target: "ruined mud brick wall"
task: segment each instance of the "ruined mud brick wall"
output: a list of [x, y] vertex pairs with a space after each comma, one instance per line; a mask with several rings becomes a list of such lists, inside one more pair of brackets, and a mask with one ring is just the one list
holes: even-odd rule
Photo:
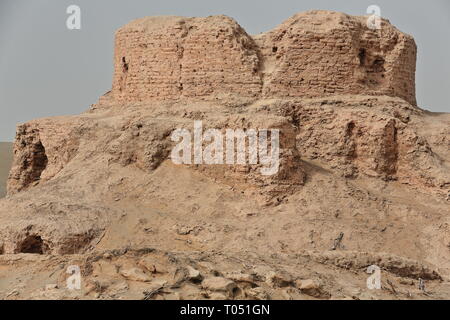
[[295, 15], [273, 30], [251, 38], [233, 19], [223, 16], [217, 16], [205, 18], [155, 17], [137, 20], [120, 29], [116, 34], [115, 67], [112, 96], [119, 101], [132, 102], [158, 99], [167, 100], [186, 98], [213, 100], [232, 95], [244, 97], [269, 98], [276, 97], [311, 97], [342, 94], [363, 94], [396, 96], [416, 105], [415, 90], [416, 46], [413, 38], [399, 31], [384, 19], [380, 30], [372, 30], [367, 27], [367, 17], [354, 17], [342, 13], [323, 11], [312, 11]]
[[415, 93], [415, 76], [416, 48], [413, 38], [400, 32], [383, 19], [381, 31], [367, 28], [367, 17], [355, 17], [335, 12], [315, 11], [296, 15], [289, 19], [274, 30], [257, 38], [267, 64], [263, 94], [267, 97], [298, 97], [307, 96], [311, 97], [338, 94], [366, 94], [396, 96], [404, 99], [414, 105], [416, 104]]
[[146, 18], [135, 21], [119, 30], [116, 35], [115, 62], [115, 73], [113, 85], [113, 92], [115, 97], [120, 100], [131, 101], [144, 101], [150, 99], [178, 99], [182, 97], [198, 97], [227, 95], [231, 93], [241, 96], [255, 97], [260, 93], [261, 81], [258, 71], [258, 60], [253, 41], [237, 23], [230, 18], [221, 16], [206, 18], [190, 18], [168, 17]]

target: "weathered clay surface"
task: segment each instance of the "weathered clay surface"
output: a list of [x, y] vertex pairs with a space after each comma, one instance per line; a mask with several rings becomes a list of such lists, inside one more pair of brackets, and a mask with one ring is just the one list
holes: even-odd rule
[[[313, 11], [294, 16], [270, 32], [251, 38], [234, 20], [222, 16], [203, 18], [160, 17], [140, 19], [120, 29], [116, 35], [116, 62], [112, 90], [82, 115], [35, 120], [18, 126], [7, 198], [0, 200], [0, 263], [36, 270], [26, 281], [50, 285], [44, 292], [18, 288], [18, 294], [7, 295], [15, 288], [0, 288], [0, 297], [74, 298], [53, 286], [64, 284], [64, 271], [50, 284], [39, 278], [43, 271], [78, 261], [88, 279], [83, 298], [189, 299], [348, 298], [430, 298], [415, 288], [419, 277], [428, 281], [435, 298], [450, 297], [447, 282], [450, 276], [450, 152], [450, 115], [425, 112], [415, 105], [414, 78], [416, 48], [413, 39], [384, 21], [382, 31], [369, 31], [363, 18], [338, 13]], [[175, 144], [169, 136], [177, 128], [193, 130], [194, 120], [202, 120], [205, 129], [280, 129], [280, 171], [274, 176], [261, 176], [258, 165], [174, 165], [169, 156]], [[376, 262], [391, 279], [377, 295], [365, 292], [366, 266]], [[157, 248], [157, 257], [147, 257], [151, 252], [145, 248]], [[0, 273], [13, 271], [2, 267]]]
[[338, 94], [369, 94], [395, 96], [404, 99], [415, 106], [415, 78], [416, 46], [413, 38], [399, 31], [387, 21], [383, 21], [381, 30], [372, 30], [367, 27], [367, 17], [356, 17], [334, 12], [313, 11], [295, 15], [273, 30], [256, 38], [261, 49], [264, 68], [264, 85], [263, 96], [268, 97], [295, 97], [322, 96]]

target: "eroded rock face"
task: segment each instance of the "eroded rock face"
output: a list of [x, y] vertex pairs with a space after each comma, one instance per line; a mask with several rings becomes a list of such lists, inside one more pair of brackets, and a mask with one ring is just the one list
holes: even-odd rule
[[14, 147], [14, 159], [8, 182], [8, 193], [11, 194], [25, 189], [46, 181], [55, 176], [75, 155], [78, 149], [79, 137], [79, 132], [72, 132], [74, 126], [79, 125], [80, 122], [54, 118], [34, 121], [24, 124], [18, 126], [16, 136]]
[[227, 96], [231, 94], [240, 96], [255, 97], [259, 95], [261, 87], [261, 81], [258, 71], [259, 63], [258, 52], [253, 40], [233, 19], [223, 16], [215, 16], [206, 18], [158, 17], [140, 19], [133, 22], [120, 29], [116, 35], [115, 64], [115, 72], [113, 86], [113, 93], [116, 98], [122, 101], [144, 101], [152, 99], [211, 98], [223, 95]]

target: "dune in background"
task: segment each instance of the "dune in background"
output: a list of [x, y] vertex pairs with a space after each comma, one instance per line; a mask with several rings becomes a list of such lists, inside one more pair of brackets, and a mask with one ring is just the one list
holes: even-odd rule
[[0, 197], [4, 197], [6, 194], [6, 184], [10, 168], [11, 168], [13, 151], [13, 144], [8, 142], [0, 142]]

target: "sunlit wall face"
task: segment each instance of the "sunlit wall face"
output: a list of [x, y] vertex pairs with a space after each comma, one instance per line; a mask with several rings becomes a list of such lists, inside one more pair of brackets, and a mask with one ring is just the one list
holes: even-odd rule
[[[138, 17], [156, 15], [205, 16], [217, 14], [224, 14], [233, 17], [250, 33], [255, 34], [269, 30], [297, 12], [314, 9], [322, 9], [340, 11], [355, 15], [364, 15], [369, 5], [377, 4], [381, 9], [381, 15], [388, 19], [402, 31], [413, 35], [418, 45], [417, 80], [417, 98], [420, 107], [437, 112], [450, 112], [450, 58], [450, 2], [446, 0], [420, 1], [400, 0], [396, 1], [378, 0], [374, 1], [348, 0], [344, 1], [326, 0], [281, 0], [277, 1], [249, 0], [232, 0], [224, 1], [196, 0], [192, 1], [176, 0], [155, 1], [141, 0], [120, 1], [116, 0], [42, 0], [38, 1], [20, 0], [1, 0], [0, 5], [0, 141], [13, 141], [16, 123], [47, 116], [79, 113], [86, 109], [111, 87], [113, 67], [113, 43], [115, 29]], [[81, 30], [69, 30], [66, 25], [68, 7], [75, 4], [81, 8]]]

